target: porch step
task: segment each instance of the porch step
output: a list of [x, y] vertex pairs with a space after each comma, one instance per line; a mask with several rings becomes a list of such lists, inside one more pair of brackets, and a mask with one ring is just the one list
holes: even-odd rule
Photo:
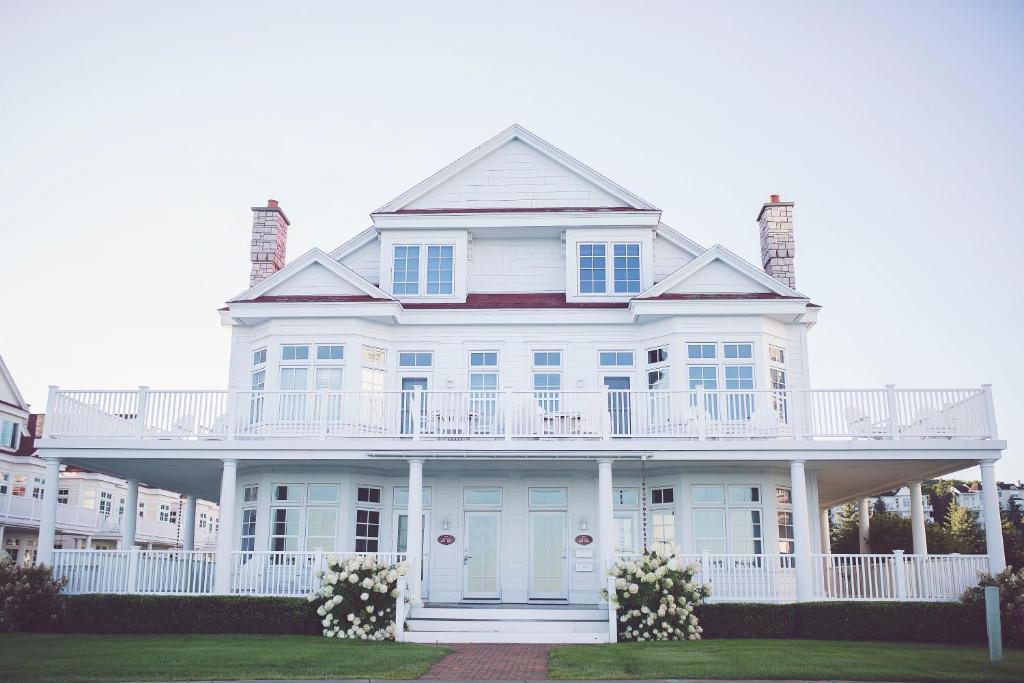
[[408, 631], [403, 634], [403, 642], [426, 643], [498, 643], [531, 644], [566, 644], [605, 643], [609, 642], [607, 633], [545, 633], [541, 632], [525, 633], [446, 631], [442, 632], [430, 631]]
[[406, 642], [437, 643], [495, 642], [516, 643], [591, 643], [608, 642], [608, 613], [606, 609], [534, 607], [512, 608], [466, 607], [416, 607], [410, 611], [405, 638]]

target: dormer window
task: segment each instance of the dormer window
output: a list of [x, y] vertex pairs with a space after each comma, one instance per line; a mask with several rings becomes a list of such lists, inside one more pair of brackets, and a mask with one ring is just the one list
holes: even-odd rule
[[[392, 290], [394, 294], [408, 296], [449, 296], [453, 294], [454, 278], [454, 245], [394, 245], [392, 275]], [[424, 291], [421, 283], [426, 283]]]
[[[640, 244], [632, 242], [615, 243], [585, 242], [578, 245], [578, 290], [581, 295], [611, 293], [616, 295], [635, 294], [642, 290]], [[609, 293], [609, 282], [611, 289]]]

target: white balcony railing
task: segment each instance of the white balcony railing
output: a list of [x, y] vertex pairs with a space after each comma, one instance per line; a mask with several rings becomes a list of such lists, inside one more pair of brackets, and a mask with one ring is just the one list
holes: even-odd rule
[[44, 436], [54, 439], [104, 437], [132, 439], [201, 440], [291, 438], [315, 439], [404, 438], [417, 440], [670, 438], [699, 440], [804, 439], [991, 439], [996, 432], [990, 387], [972, 389], [878, 389], [623, 391], [616, 390], [539, 392], [525, 391], [162, 391], [143, 389], [127, 391], [51, 391]]

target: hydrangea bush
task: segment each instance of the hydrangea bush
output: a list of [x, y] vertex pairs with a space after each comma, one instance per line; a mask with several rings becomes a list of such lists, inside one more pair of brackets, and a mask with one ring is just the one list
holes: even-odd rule
[[702, 630], [693, 611], [695, 606], [710, 595], [710, 586], [695, 583], [694, 578], [699, 568], [697, 564], [684, 565], [677, 550], [662, 554], [652, 550], [635, 559], [619, 560], [608, 572], [615, 580], [615, 594], [609, 597], [607, 588], [602, 590], [602, 595], [618, 612], [618, 633], [620, 639], [641, 641], [660, 640], [700, 640]]
[[327, 561], [327, 570], [317, 574], [321, 581], [321, 588], [309, 597], [311, 602], [320, 602], [316, 612], [322, 619], [323, 635], [329, 637], [369, 640], [389, 640], [395, 638], [395, 609], [398, 596], [398, 580], [408, 571], [405, 563], [380, 563], [375, 556], [351, 556], [339, 558], [330, 556]]

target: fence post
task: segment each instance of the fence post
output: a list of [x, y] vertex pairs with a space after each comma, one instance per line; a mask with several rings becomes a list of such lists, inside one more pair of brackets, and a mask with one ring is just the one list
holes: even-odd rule
[[895, 386], [893, 383], [885, 385], [888, 419], [888, 426], [889, 436], [894, 440], [898, 440], [899, 435], [898, 405]]
[[129, 550], [127, 579], [125, 592], [129, 594], [133, 594], [137, 592], [138, 584], [138, 576], [140, 560], [140, 546], [133, 545]]
[[229, 441], [234, 439], [238, 431], [238, 394], [237, 390], [229, 389], [227, 392], [227, 423], [226, 428], [227, 432], [226, 437]]
[[999, 587], [989, 586], [984, 588], [986, 620], [990, 662], [995, 663], [1002, 662], [1003, 658], [1000, 614], [999, 595]]
[[601, 420], [601, 434], [603, 440], [611, 440], [612, 424], [614, 419], [613, 408], [610, 391], [607, 385], [602, 385], [602, 392], [605, 412], [608, 419]]
[[803, 437], [803, 420], [804, 412], [802, 403], [806, 394], [802, 391], [792, 390], [781, 390], [785, 401], [784, 405], [788, 405], [789, 414], [791, 419], [794, 439], [800, 441]]
[[319, 587], [320, 580], [317, 577], [317, 573], [325, 571], [323, 551], [321, 547], [316, 547], [314, 551], [313, 570], [311, 574], [312, 584], [311, 591], [316, 591]]
[[57, 395], [60, 388], [56, 385], [49, 385], [49, 388], [46, 407], [46, 413], [47, 419], [45, 419], [43, 425], [44, 429], [43, 436], [48, 437], [55, 431], [60, 431], [52, 428], [56, 421], [57, 415], [56, 407]]
[[617, 642], [617, 630], [618, 619], [616, 603], [618, 598], [614, 575], [609, 574], [607, 578], [608, 606], [608, 622], [609, 634], [608, 632], [609, 643], [613, 644]]
[[709, 569], [710, 565], [709, 551], [701, 549], [700, 554], [701, 555], [700, 562], [701, 584], [711, 585], [710, 573]]
[[325, 388], [321, 388], [318, 393], [319, 410], [318, 421], [318, 437], [321, 441], [326, 439], [328, 430], [328, 390]]
[[706, 399], [704, 385], [699, 385], [696, 390], [697, 404], [697, 414], [698, 440], [702, 441], [706, 439]]
[[404, 635], [406, 615], [406, 580], [405, 576], [399, 576], [398, 581], [398, 595], [396, 600], [395, 615], [395, 629], [394, 638], [396, 642], [404, 642]]
[[139, 438], [144, 437], [148, 408], [148, 398], [149, 386], [139, 386], [137, 395], [136, 416], [136, 433]]
[[421, 439], [421, 408], [423, 399], [422, 394], [422, 387], [416, 385], [413, 390], [409, 406], [409, 417], [411, 425], [413, 440], [418, 441]]
[[988, 435], [990, 439], [994, 440], [998, 438], [998, 433], [992, 388], [992, 384], [983, 384], [982, 389], [984, 397], [986, 416], [987, 417]]
[[893, 550], [894, 558], [894, 574], [896, 585], [896, 598], [899, 600], [906, 600], [908, 592], [907, 576], [904, 551], [900, 549]]

